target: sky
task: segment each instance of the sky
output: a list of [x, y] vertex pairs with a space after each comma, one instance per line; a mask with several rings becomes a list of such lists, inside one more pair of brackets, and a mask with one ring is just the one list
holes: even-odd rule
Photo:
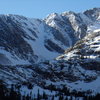
[[56, 13], [54, 12], [59, 13], [67, 11], [82, 12], [86, 10], [86, 9], [90, 9], [96, 7], [100, 7], [100, 0], [0, 0], [0, 14], [16, 14], [21, 15], [32, 18], [44, 18], [49, 14], [54, 13]]

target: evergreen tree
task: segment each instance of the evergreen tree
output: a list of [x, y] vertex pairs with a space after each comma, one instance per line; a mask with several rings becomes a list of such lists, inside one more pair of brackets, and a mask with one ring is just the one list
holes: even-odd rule
[[64, 99], [62, 94], [61, 96], [60, 94], [59, 99], [59, 100], [63, 100]]
[[0, 100], [4, 100], [5, 98], [5, 90], [6, 92], [5, 87], [2, 82], [1, 84], [0, 82]]
[[54, 94], [52, 97], [52, 100], [54, 100]]
[[46, 94], [43, 90], [43, 99], [47, 99], [46, 100], [48, 99]]
[[37, 100], [40, 100], [40, 95], [39, 90], [38, 88]]

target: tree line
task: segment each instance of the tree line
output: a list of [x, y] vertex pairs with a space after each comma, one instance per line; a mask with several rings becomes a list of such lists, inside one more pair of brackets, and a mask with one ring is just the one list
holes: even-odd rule
[[[79, 100], [80, 97], [82, 100], [100, 100], [100, 94], [99, 93], [94, 96], [95, 95], [88, 95], [90, 96], [85, 95], [89, 93], [89, 92], [88, 90], [86, 94], [86, 92], [82, 92], [72, 91], [72, 92], [68, 89], [65, 87], [61, 90], [56, 90], [58, 91], [60, 91], [56, 93], [58, 94], [52, 95], [51, 96], [47, 94], [44, 92], [42, 93], [44, 94], [40, 94], [40, 90], [38, 89], [37, 95], [34, 95], [34, 96], [30, 93], [31, 94], [27, 94], [27, 96], [25, 95], [21, 95], [20, 90], [16, 89], [14, 85], [12, 83], [11, 88], [10, 90], [6, 88], [6, 86], [5, 85], [0, 83], [0, 100], [55, 100], [56, 97], [58, 100]], [[51, 93], [53, 91], [54, 86], [52, 87], [51, 85], [50, 87]], [[19, 91], [16, 91], [17, 90]]]

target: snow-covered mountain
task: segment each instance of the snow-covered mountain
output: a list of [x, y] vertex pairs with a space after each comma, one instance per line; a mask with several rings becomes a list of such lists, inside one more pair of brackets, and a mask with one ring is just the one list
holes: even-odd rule
[[[49, 15], [44, 19], [32, 19], [17, 15], [0, 15], [0, 82], [3, 81], [3, 83], [8, 84], [16, 84], [21, 85], [21, 91], [22, 95], [26, 93], [33, 93], [34, 89], [35, 88], [37, 92], [39, 87], [43, 94], [43, 91], [48, 91], [48, 95], [50, 96], [55, 95], [59, 95], [59, 92], [66, 92], [68, 89], [70, 92], [70, 94], [76, 91], [81, 92], [87, 93], [88, 95], [96, 93], [100, 93], [100, 83], [99, 85], [100, 79], [100, 35], [100, 8], [95, 8], [86, 11], [82, 13], [66, 12], [60, 14], [54, 13]], [[29, 89], [25, 86], [30, 85], [30, 84], [35, 87], [29, 92]], [[52, 91], [54, 92], [50, 92], [51, 87], [52, 85]], [[54, 100], [58, 100], [57, 98]], [[64, 90], [67, 89], [66, 91]]]
[[94, 30], [98, 27], [100, 27], [100, 9], [98, 8], [94, 8], [94, 9], [86, 11], [83, 13], [65, 12], [60, 14], [54, 13], [49, 15], [44, 19], [37, 19], [27, 18], [22, 16], [16, 15], [0, 15], [0, 61], [1, 59], [0, 64], [7, 64], [5, 65], [12, 64], [28, 64], [36, 62], [42, 60], [51, 60], [55, 58], [62, 53], [68, 48], [74, 45], [76, 42], [77, 41], [82, 38], [88, 33], [92, 30]]
[[[22, 86], [21, 91], [22, 93], [25, 92], [29, 91], [27, 87], [30, 83], [31, 84], [34, 86], [33, 89], [31, 89], [29, 93], [32, 92], [34, 96], [34, 88], [35, 88], [37, 92], [39, 88], [40, 89], [42, 94], [43, 92], [48, 90], [48, 95], [52, 95], [56, 94], [63, 89], [68, 89], [73, 92], [73, 91], [81, 92], [85, 93], [89, 95], [93, 94], [94, 96], [96, 93], [100, 93], [100, 83], [99, 85], [100, 79], [100, 55], [99, 57], [100, 49], [100, 32], [99, 30], [95, 30], [95, 31], [91, 33], [86, 36], [81, 40], [80, 40], [72, 47], [66, 50], [65, 53], [58, 57], [53, 61], [47, 61], [41, 62], [37, 64], [29, 65], [25, 65], [7, 66], [0, 66], [0, 79], [3, 80], [4, 83], [11, 84], [25, 84], [27, 85]], [[54, 92], [50, 92], [50, 87], [52, 83], [52, 91]], [[23, 89], [24, 87], [25, 89], [25, 90]]]

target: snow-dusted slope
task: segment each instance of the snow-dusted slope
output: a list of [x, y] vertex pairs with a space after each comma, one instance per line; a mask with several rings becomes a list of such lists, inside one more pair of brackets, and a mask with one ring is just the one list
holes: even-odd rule
[[[1, 39], [0, 46], [0, 53], [4, 55], [3, 59], [9, 59], [9, 63], [7, 61], [6, 64], [28, 64], [31, 62], [32, 64], [35, 60], [35, 62], [40, 59], [47, 59], [49, 60], [54, 58], [58, 55], [63, 52], [66, 47], [61, 47], [61, 43], [59, 43], [60, 41], [55, 38], [54, 37], [52, 33], [55, 33], [56, 35], [57, 30], [54, 29], [45, 24], [46, 23], [42, 20], [38, 19], [32, 19], [26, 18], [22, 16], [14, 15], [0, 15], [0, 41]], [[4, 62], [0, 63], [3, 64], [3, 63]], [[57, 49], [58, 47], [58, 51]]]
[[[60, 54], [64, 52], [64, 50], [70, 46], [67, 42], [69, 41], [64, 37], [64, 34], [63, 34], [56, 29], [47, 25], [45, 22], [45, 21], [38, 19], [30, 19], [22, 16], [14, 15], [0, 15], [0, 41], [1, 39], [0, 46], [0, 50], [1, 56], [3, 53], [3, 59], [5, 58], [5, 59], [9, 59], [9, 61], [5, 63], [8, 64], [28, 64], [31, 62], [32, 64], [35, 60], [35, 62], [41, 59], [44, 60], [48, 60], [53, 59]], [[2, 63], [0, 64], [3, 64], [4, 59], [3, 61], [2, 59]]]
[[[100, 83], [99, 85], [100, 77], [100, 30], [95, 30], [93, 33], [89, 34], [81, 40], [77, 42], [74, 46], [65, 51], [66, 52], [62, 55], [58, 57], [57, 58], [58, 62], [62, 62], [64, 67], [64, 68], [68, 68], [68, 64], [71, 64], [70, 69], [72, 75], [78, 77], [75, 79], [79, 78], [78, 80], [69, 84], [68, 82], [68, 85], [73, 89], [75, 89], [80, 90], [81, 88], [81, 91], [87, 90], [89, 89], [95, 92], [100, 92]], [[84, 80], [83, 76], [85, 76], [85, 79], [88, 78], [86, 82], [86, 80]], [[84, 75], [86, 74], [87, 76]], [[87, 82], [88, 80], [88, 84]]]
[[84, 61], [85, 60], [87, 61], [85, 62], [93, 60], [98, 61], [99, 61], [99, 57], [100, 47], [100, 29], [96, 29], [98, 30], [94, 30], [93, 33], [89, 34], [81, 40], [76, 43], [73, 47], [68, 49], [69, 50], [66, 50], [64, 55], [59, 56], [58, 59], [60, 58], [63, 59], [68, 60], [72, 58], [72, 59], [76, 59], [76, 58], [81, 60], [82, 57]]

